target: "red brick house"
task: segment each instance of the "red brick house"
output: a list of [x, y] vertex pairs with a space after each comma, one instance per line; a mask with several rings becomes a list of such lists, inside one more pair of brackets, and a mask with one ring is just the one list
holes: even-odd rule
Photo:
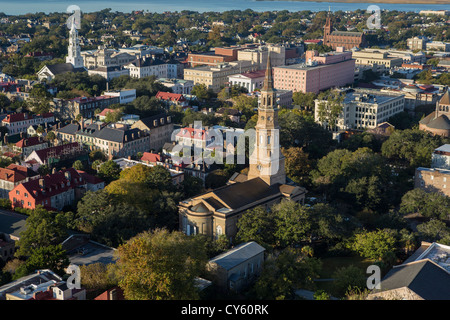
[[60, 210], [64, 207], [72, 204], [83, 196], [87, 188], [87, 183], [80, 174], [73, 168], [68, 169], [20, 184], [9, 192], [9, 198], [12, 204], [12, 208], [21, 207], [21, 208], [34, 209], [40, 204], [45, 208], [51, 210]]

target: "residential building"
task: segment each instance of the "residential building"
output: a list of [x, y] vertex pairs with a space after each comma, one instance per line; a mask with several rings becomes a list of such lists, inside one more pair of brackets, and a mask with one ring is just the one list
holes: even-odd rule
[[98, 263], [106, 264], [115, 263], [116, 261], [115, 253], [116, 249], [99, 243], [91, 239], [89, 234], [72, 234], [61, 243], [62, 248], [66, 251], [69, 259], [70, 263], [80, 266], [93, 264]]
[[88, 155], [81, 144], [77, 142], [73, 142], [71, 143], [63, 144], [39, 150], [35, 150], [25, 159], [25, 163], [33, 167], [33, 170], [37, 169], [40, 166], [45, 165], [51, 168], [58, 168], [67, 167], [71, 166], [73, 162], [77, 160], [84, 161], [88, 161]]
[[328, 15], [326, 19], [326, 23], [324, 27], [323, 45], [329, 46], [335, 50], [338, 47], [343, 47], [347, 50], [350, 50], [356, 47], [357, 48], [363, 47], [365, 44], [365, 34], [362, 32], [335, 31], [334, 31], [330, 15]]
[[184, 79], [193, 81], [194, 85], [199, 84], [204, 84], [207, 88], [211, 88], [215, 92], [219, 92], [228, 82], [228, 76], [244, 72], [255, 71], [258, 69], [258, 65], [255, 64], [251, 61], [238, 61], [220, 64], [214, 66], [199, 66], [194, 68], [184, 69]]
[[56, 112], [60, 114], [62, 118], [76, 119], [79, 114], [86, 119], [92, 118], [95, 116], [94, 111], [97, 109], [103, 110], [109, 106], [120, 103], [120, 97], [103, 95], [102, 96], [92, 97], [79, 97], [71, 99], [62, 103], [62, 105], [56, 108]]
[[193, 87], [194, 85], [193, 81], [178, 79], [159, 78], [161, 79], [156, 80], [166, 87], [171, 89], [173, 93], [177, 94], [190, 95]]
[[137, 128], [149, 134], [150, 134], [150, 143], [149, 150], [145, 150], [148, 151], [153, 150], [158, 151], [162, 148], [165, 143], [171, 141], [172, 132], [174, 131], [174, 125], [172, 122], [171, 116], [166, 114], [159, 114], [154, 116], [141, 119], [133, 124], [131, 127], [133, 129]]
[[117, 103], [124, 104], [128, 104], [132, 102], [136, 99], [136, 89], [121, 89], [123, 90], [110, 91], [106, 91], [102, 94], [105, 96], [115, 97], [119, 97], [119, 102]]
[[374, 289], [368, 296], [368, 300], [448, 300], [450, 296], [450, 247], [436, 242], [432, 243], [422, 242], [421, 246], [405, 261], [400, 265], [395, 266], [385, 275], [380, 284], [381, 289]]
[[85, 127], [81, 125], [80, 130], [75, 132], [75, 140], [84, 145], [90, 150], [101, 150], [109, 159], [132, 156], [136, 155], [139, 152], [149, 151], [150, 145], [150, 137], [148, 133], [137, 128], [130, 128], [129, 130], [127, 125], [112, 124], [108, 125], [95, 123]]
[[351, 129], [373, 129], [396, 114], [404, 111], [404, 96], [395, 94], [381, 93], [379, 91], [366, 89], [362, 90], [351, 89], [344, 92], [338, 91], [345, 96], [342, 102], [342, 113], [337, 117], [335, 125], [330, 127], [326, 119], [321, 119], [322, 108], [327, 108], [328, 104], [326, 97], [323, 100], [315, 99], [315, 121], [320, 124], [329, 128], [333, 127], [334, 131], [343, 131]]
[[164, 101], [167, 106], [174, 105], [184, 107], [188, 106], [188, 102], [184, 96], [183, 94], [179, 94], [173, 93], [168, 92], [158, 91], [155, 97], [155, 98], [159, 100]]
[[95, 75], [99, 75], [104, 78], [108, 81], [112, 80], [113, 79], [124, 75], [126, 76], [130, 75], [129, 69], [126, 69], [120, 66], [109, 66], [107, 67], [98, 67], [94, 69], [90, 69], [89, 68], [88, 73], [90, 76]]
[[241, 244], [213, 258], [207, 263], [206, 270], [208, 277], [220, 290], [238, 292], [250, 285], [257, 277], [263, 269], [265, 249], [254, 241]]
[[[120, 158], [112, 160], [119, 165], [122, 170], [132, 167], [136, 165], [144, 165], [150, 167], [158, 166], [158, 165], [162, 166], [168, 170], [171, 176], [172, 182], [175, 185], [180, 185], [184, 180], [184, 174], [182, 166], [174, 164], [168, 161], [161, 162], [159, 161], [153, 162], [147, 161], [143, 161], [146, 159], [140, 161], [132, 160], [128, 158]], [[149, 157], [147, 152], [146, 158]]]
[[62, 278], [49, 269], [40, 269], [31, 274], [18, 279], [0, 287], [0, 300], [86, 300], [85, 289], [68, 289], [66, 284], [62, 279]]
[[14, 164], [10, 164], [7, 168], [0, 168], [0, 198], [7, 199], [9, 198], [9, 192], [17, 186], [22, 183], [34, 178], [36, 175], [29, 171], [28, 168]]
[[255, 130], [255, 144], [253, 149], [250, 153], [250, 166], [248, 175], [238, 174], [234, 175], [227, 185], [183, 201], [179, 203], [179, 229], [187, 235], [202, 233], [211, 238], [217, 238], [223, 234], [229, 239], [233, 240], [237, 232], [237, 221], [249, 209], [259, 206], [263, 206], [267, 208], [283, 199], [299, 202], [303, 202], [307, 191], [303, 188], [293, 185], [286, 184], [286, 178], [284, 166], [284, 159], [277, 144], [279, 128], [278, 123], [278, 110], [275, 105], [275, 94], [269, 57], [267, 67], [265, 83], [261, 90], [262, 102], [258, 109], [258, 120]]
[[8, 194], [13, 208], [20, 207], [20, 208], [35, 209], [38, 204], [50, 210], [61, 210], [66, 206], [71, 206], [83, 196], [87, 189], [87, 184], [79, 173], [74, 168], [69, 168], [43, 177], [19, 184]]
[[355, 61], [352, 57], [352, 53], [343, 51], [339, 48], [338, 51], [320, 54], [316, 51], [306, 51], [306, 63], [274, 67], [273, 72], [274, 86], [276, 89], [289, 90], [293, 92], [299, 91], [304, 93], [309, 92], [317, 92], [334, 87], [346, 86], [345, 85], [354, 83]]
[[223, 107], [216, 110], [215, 115], [217, 117], [222, 117], [226, 116], [230, 120], [233, 122], [240, 123], [241, 112], [238, 109], [228, 108]]
[[9, 114], [2, 120], [2, 125], [8, 129], [9, 135], [13, 135], [21, 133], [26, 131], [30, 125], [37, 125], [55, 121], [54, 113], [47, 113], [40, 115], [32, 115], [25, 112]]
[[440, 135], [446, 137], [450, 137], [450, 97], [449, 92], [447, 89], [446, 91], [439, 100], [436, 104], [436, 109], [431, 113], [424, 118], [419, 121], [419, 129], [424, 130], [430, 132], [435, 135]]
[[26, 138], [22, 139], [15, 144], [13, 148], [13, 151], [21, 153], [23, 158], [26, 158], [32, 151], [44, 149], [48, 147], [48, 142], [44, 141], [42, 137], [28, 137], [30, 138]]

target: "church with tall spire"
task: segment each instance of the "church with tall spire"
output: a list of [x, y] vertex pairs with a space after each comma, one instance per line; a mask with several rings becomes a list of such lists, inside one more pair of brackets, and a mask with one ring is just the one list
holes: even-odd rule
[[249, 168], [248, 174], [234, 173], [226, 185], [185, 200], [179, 203], [179, 229], [187, 235], [204, 234], [215, 240], [224, 234], [232, 243], [237, 231], [237, 221], [250, 209], [261, 206], [267, 209], [283, 200], [287, 200], [304, 203], [307, 190], [287, 180], [285, 172], [285, 159], [281, 152], [279, 144], [278, 108], [276, 100], [276, 91], [273, 86], [272, 70], [269, 56], [258, 111], [258, 120], [254, 130], [254, 146], [250, 150]]
[[278, 123], [278, 107], [276, 103], [276, 91], [273, 86], [273, 78], [271, 64], [269, 55], [267, 63], [265, 78], [260, 94], [260, 103], [258, 109], [258, 120], [255, 129], [255, 144], [253, 152], [250, 158], [250, 163], [248, 179], [259, 177], [270, 185], [277, 183], [283, 184], [286, 182], [285, 167], [285, 161], [279, 147], [279, 134], [280, 130]]
[[74, 68], [83, 68], [84, 66], [83, 58], [81, 54], [81, 50], [80, 48], [78, 36], [78, 32], [76, 28], [75, 23], [72, 23], [69, 35], [68, 57], [67, 55], [66, 59], [66, 63], [68, 63], [72, 64]]

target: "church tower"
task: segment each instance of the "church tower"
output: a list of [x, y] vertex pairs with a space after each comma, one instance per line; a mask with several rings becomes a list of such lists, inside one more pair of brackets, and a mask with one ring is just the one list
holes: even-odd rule
[[82, 68], [84, 67], [83, 58], [81, 55], [81, 51], [80, 49], [78, 37], [78, 33], [75, 26], [75, 23], [72, 23], [70, 32], [69, 37], [68, 56], [66, 58], [66, 63], [70, 63], [72, 64], [74, 68]]
[[260, 104], [258, 108], [258, 120], [255, 129], [255, 144], [254, 149], [250, 157], [250, 166], [248, 174], [248, 180], [258, 177], [264, 180], [267, 184], [272, 185], [277, 183], [286, 184], [285, 165], [285, 160], [280, 150], [279, 128], [278, 121], [278, 108], [276, 102], [276, 91], [273, 87], [272, 69], [269, 55], [267, 61], [267, 66], [263, 88], [261, 89]]
[[323, 42], [325, 44], [329, 42], [329, 36], [331, 35], [332, 29], [332, 24], [331, 20], [330, 11], [329, 11], [326, 19], [326, 23], [324, 27], [324, 31]]

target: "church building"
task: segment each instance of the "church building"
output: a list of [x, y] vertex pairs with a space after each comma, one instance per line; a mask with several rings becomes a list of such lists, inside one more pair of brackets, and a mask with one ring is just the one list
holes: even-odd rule
[[71, 23], [71, 28], [69, 34], [69, 38], [68, 55], [66, 58], [66, 63], [62, 63], [50, 65], [46, 65], [39, 70], [37, 74], [39, 81], [51, 81], [56, 75], [65, 73], [70, 72], [83, 72], [87, 71], [84, 65], [83, 58], [81, 54], [78, 36], [78, 32], [75, 26], [75, 23]]
[[330, 46], [334, 51], [338, 47], [342, 47], [346, 50], [350, 50], [356, 47], [357, 48], [363, 47], [365, 44], [365, 36], [363, 32], [343, 31], [333, 31], [332, 21], [329, 14], [326, 19], [326, 23], [324, 27], [323, 45]]
[[261, 101], [258, 111], [258, 120], [255, 129], [255, 144], [250, 156], [250, 164], [248, 174], [235, 173], [225, 186], [207, 192], [186, 200], [179, 203], [179, 222], [180, 230], [188, 235], [200, 233], [215, 239], [222, 235], [226, 235], [228, 239], [233, 240], [237, 232], [237, 221], [248, 210], [260, 206], [268, 208], [284, 199], [297, 202], [304, 203], [307, 190], [292, 183], [287, 183], [285, 171], [285, 159], [281, 152], [279, 142], [278, 107], [276, 103], [276, 91], [273, 87], [272, 70], [269, 57], [268, 59], [264, 84], [261, 90]]

